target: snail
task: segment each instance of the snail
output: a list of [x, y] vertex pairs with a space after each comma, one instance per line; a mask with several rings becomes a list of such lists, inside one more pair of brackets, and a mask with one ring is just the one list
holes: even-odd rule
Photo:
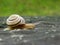
[[32, 29], [36, 26], [35, 25], [31, 23], [27, 24], [26, 23], [24, 18], [17, 14], [12, 14], [12, 15], [8, 17], [6, 21], [7, 26], [8, 27], [4, 29], [7, 30], [21, 29]]
[[26, 23], [25, 19], [19, 15], [17, 14], [13, 14], [7, 18], [6, 23], [8, 26], [9, 27], [5, 28], [5, 30], [9, 30], [20, 29], [34, 29], [36, 26], [37, 25], [41, 22], [40, 21], [35, 23]]

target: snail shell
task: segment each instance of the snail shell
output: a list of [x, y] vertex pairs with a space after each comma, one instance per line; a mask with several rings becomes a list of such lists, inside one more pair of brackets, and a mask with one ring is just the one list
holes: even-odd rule
[[25, 22], [24, 18], [16, 14], [15, 14], [11, 15], [11, 16], [7, 18], [6, 24], [13, 27], [21, 24], [25, 24]]

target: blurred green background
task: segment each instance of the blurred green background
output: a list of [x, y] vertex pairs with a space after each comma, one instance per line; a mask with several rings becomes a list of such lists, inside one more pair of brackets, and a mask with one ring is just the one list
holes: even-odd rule
[[48, 16], [46, 15], [50, 16], [54, 15], [52, 16], [56, 15], [60, 15], [60, 0], [0, 0], [0, 16], [8, 16], [12, 14], [18, 14], [26, 16], [26, 15], [31, 16]]

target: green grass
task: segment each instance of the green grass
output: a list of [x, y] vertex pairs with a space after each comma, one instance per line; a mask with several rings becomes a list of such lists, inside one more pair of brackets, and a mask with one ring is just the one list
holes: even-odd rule
[[0, 16], [8, 16], [12, 14], [18, 14], [26, 16], [26, 15], [31, 16], [35, 16], [40, 15], [41, 16], [50, 15], [48, 16], [56, 15], [60, 15], [60, 0], [0, 0]]

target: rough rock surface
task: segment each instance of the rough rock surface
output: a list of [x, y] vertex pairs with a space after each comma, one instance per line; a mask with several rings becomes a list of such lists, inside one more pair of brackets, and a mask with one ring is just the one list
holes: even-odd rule
[[33, 17], [26, 17], [28, 16], [24, 17], [25, 18], [27, 23], [29, 23], [27, 22], [31, 23], [39, 21], [43, 21], [45, 22], [38, 24], [40, 25], [37, 25], [35, 29], [31, 30], [20, 30], [20, 29], [9, 31], [8, 29], [7, 31], [3, 30], [7, 25], [6, 26], [5, 22], [7, 18], [8, 17], [0, 17], [0, 45], [60, 45], [60, 17], [59, 16], [57, 17], [58, 16], [53, 17], [49, 16], [51, 17], [47, 16], [45, 16], [39, 17], [41, 16]]

